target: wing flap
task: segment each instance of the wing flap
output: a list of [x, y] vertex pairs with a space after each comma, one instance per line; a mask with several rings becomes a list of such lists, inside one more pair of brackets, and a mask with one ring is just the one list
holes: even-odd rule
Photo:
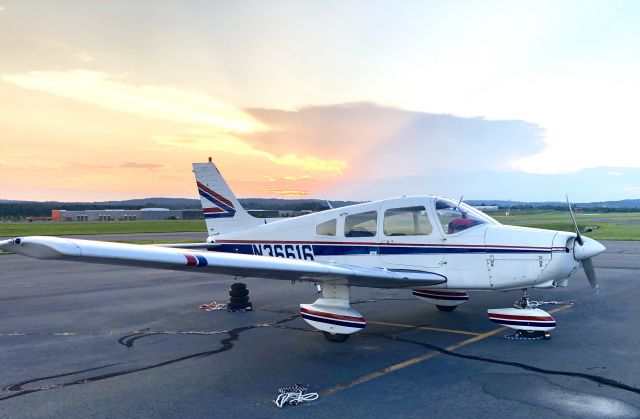
[[0, 249], [36, 258], [72, 260], [106, 264], [176, 270], [193, 270], [234, 276], [263, 278], [285, 280], [297, 280], [317, 282], [337, 281], [354, 286], [384, 288], [398, 288], [433, 285], [446, 282], [446, 278], [434, 273], [418, 271], [399, 271], [311, 261], [209, 251], [197, 251], [186, 249], [85, 240], [38, 236], [30, 236], [10, 240], [0, 241]]

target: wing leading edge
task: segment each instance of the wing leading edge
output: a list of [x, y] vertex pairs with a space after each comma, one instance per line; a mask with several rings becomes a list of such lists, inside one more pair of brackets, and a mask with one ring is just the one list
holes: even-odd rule
[[311, 261], [209, 251], [198, 251], [149, 245], [141, 245], [41, 236], [30, 236], [22, 238], [0, 241], [0, 249], [40, 259], [55, 259], [183, 271], [190, 270], [243, 277], [252, 277], [283, 280], [298, 280], [315, 282], [336, 281], [355, 286], [381, 288], [405, 288], [440, 284], [446, 282], [446, 278], [435, 273], [410, 270], [393, 270]]

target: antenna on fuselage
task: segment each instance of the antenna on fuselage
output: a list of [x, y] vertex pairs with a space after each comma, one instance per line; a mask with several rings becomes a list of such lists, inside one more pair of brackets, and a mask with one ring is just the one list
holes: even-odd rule
[[320, 192], [329, 208], [329, 209], [333, 209], [333, 207], [329, 200], [326, 197], [323, 191], [321, 189]]
[[456, 209], [461, 212], [462, 218], [467, 218], [467, 212], [460, 209], [460, 205], [463, 199], [463, 195], [462, 194], [456, 206]]

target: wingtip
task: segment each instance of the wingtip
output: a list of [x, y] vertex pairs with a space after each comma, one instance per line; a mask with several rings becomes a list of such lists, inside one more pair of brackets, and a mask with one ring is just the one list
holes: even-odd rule
[[13, 246], [17, 244], [20, 244], [20, 238], [13, 238], [15, 239], [10, 239], [0, 240], [0, 250], [10, 251], [11, 246]]

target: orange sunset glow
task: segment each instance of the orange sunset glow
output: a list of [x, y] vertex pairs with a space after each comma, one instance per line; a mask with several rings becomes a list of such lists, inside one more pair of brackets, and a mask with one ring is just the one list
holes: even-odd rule
[[[14, 176], [9, 180], [13, 188], [3, 191], [15, 199], [36, 199], [41, 192], [41, 199], [82, 200], [156, 196], [189, 196], [194, 187], [189, 163], [204, 160], [213, 153], [220, 167], [229, 177], [240, 195], [297, 197], [309, 195], [311, 189], [339, 178], [348, 165], [345, 160], [322, 158], [305, 149], [304, 143], [286, 153], [278, 154], [253, 146], [242, 138], [260, 132], [269, 132], [272, 128], [243, 111], [202, 93], [158, 85], [134, 85], [113, 79], [104, 73], [82, 70], [67, 71], [36, 72], [3, 75], [2, 80], [10, 85], [23, 107], [10, 106], [4, 109], [0, 121], [8, 125], [12, 121], [21, 120], [29, 123], [14, 127], [15, 133], [3, 145], [2, 169]], [[34, 153], [33, 148], [42, 149], [43, 153]]]

